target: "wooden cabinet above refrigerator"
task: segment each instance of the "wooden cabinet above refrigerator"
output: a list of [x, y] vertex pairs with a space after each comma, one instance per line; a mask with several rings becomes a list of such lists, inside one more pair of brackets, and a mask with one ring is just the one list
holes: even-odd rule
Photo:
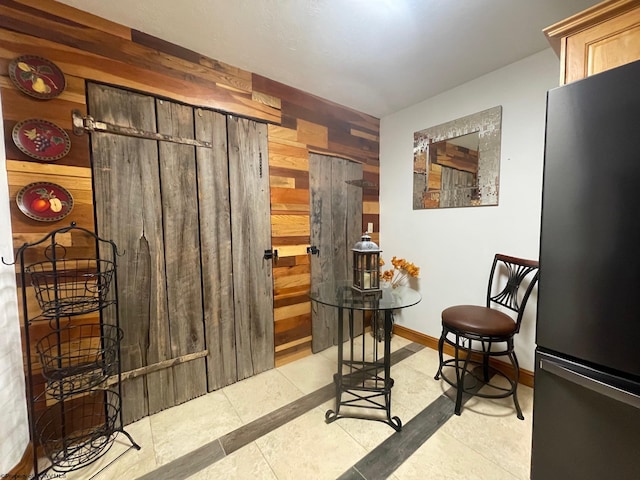
[[544, 29], [544, 33], [561, 60], [560, 77], [560, 86], [615, 67], [640, 59], [640, 2], [636, 0], [607, 0]]

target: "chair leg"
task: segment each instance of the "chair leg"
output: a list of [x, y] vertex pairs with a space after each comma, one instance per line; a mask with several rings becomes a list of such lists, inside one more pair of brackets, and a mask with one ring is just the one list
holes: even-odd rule
[[441, 373], [442, 375], [443, 359], [443, 349], [446, 333], [446, 332], [443, 326], [443, 330], [440, 338], [438, 344], [439, 365], [438, 370], [434, 378], [435, 380], [439, 380]]
[[457, 389], [455, 412], [458, 417], [461, 413], [461, 409], [463, 397], [463, 394], [465, 390], [465, 379], [468, 369], [469, 362], [471, 358], [471, 352], [466, 350], [466, 356], [462, 368], [459, 367], [459, 339], [460, 338], [456, 337], [456, 346], [455, 350], [456, 354], [456, 361]]
[[456, 377], [456, 393], [455, 414], [459, 416], [461, 414], [462, 394], [462, 390], [461, 386], [463, 385], [464, 377], [464, 371], [460, 371], [459, 361], [460, 363], [459, 352], [459, 339], [456, 334], [456, 342], [454, 348], [454, 359], [455, 357], [454, 365]]
[[484, 341], [482, 344], [483, 352], [486, 352], [483, 356], [483, 379], [485, 383], [489, 383], [489, 355], [486, 353], [491, 351], [491, 342], [489, 342], [488, 346], [485, 346], [485, 345]]
[[524, 420], [524, 416], [520, 407], [517, 395], [517, 390], [519, 382], [519, 364], [515, 352], [511, 351], [508, 355], [510, 359], [514, 369], [514, 374], [513, 395], [512, 394], [515, 407], [517, 412], [517, 416], [520, 420]]

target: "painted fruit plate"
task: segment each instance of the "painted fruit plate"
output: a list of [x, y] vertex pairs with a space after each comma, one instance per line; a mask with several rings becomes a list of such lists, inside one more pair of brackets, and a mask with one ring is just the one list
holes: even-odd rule
[[66, 86], [66, 81], [63, 73], [58, 66], [46, 58], [30, 55], [23, 55], [12, 60], [9, 66], [9, 74], [12, 81], [19, 90], [28, 95], [40, 99], [50, 99], [59, 96], [64, 90]]
[[45, 120], [35, 119], [27, 119], [16, 124], [13, 129], [12, 134], [13, 140], [17, 147], [25, 154], [32, 158], [47, 161], [54, 161], [63, 157], [69, 153], [71, 145], [69, 136], [64, 129], [53, 123]]
[[66, 189], [59, 185], [47, 182], [36, 182], [24, 186], [18, 193], [16, 199], [18, 207], [26, 216], [35, 220], [46, 222], [52, 222], [57, 221], [69, 215], [73, 207], [73, 199], [70, 193]]

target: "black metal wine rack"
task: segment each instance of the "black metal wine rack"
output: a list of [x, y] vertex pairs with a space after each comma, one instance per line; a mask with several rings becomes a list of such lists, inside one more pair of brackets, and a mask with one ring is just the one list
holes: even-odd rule
[[[18, 249], [13, 263], [18, 265], [24, 324], [29, 423], [32, 443], [39, 447], [48, 460], [45, 467], [34, 453], [34, 478], [39, 478], [49, 471], [67, 472], [87, 466], [103, 456], [112, 445], [118, 432], [124, 434], [136, 450], [141, 448], [123, 428], [120, 347], [123, 333], [119, 321], [116, 259], [120, 255], [114, 242], [100, 238], [94, 233], [74, 224], [54, 230], [36, 242], [24, 244]], [[67, 254], [70, 237], [77, 244], [95, 248], [95, 258], [69, 258]], [[87, 313], [99, 313], [99, 323], [87, 320]], [[27, 293], [30, 287], [35, 295], [37, 309]], [[35, 381], [40, 371], [45, 383]]]

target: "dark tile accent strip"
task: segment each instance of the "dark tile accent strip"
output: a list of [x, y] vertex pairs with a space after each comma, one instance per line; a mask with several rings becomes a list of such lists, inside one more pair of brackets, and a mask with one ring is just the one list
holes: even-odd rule
[[[138, 480], [181, 480], [190, 476], [220, 460], [229, 454], [239, 449], [327, 401], [335, 397], [335, 385], [331, 383], [237, 429], [221, 437], [138, 478]], [[395, 364], [405, 359], [424, 348], [424, 346], [416, 343], [411, 343], [391, 353], [391, 365]]]
[[[366, 478], [357, 470], [355, 466], [351, 468], [346, 472], [340, 476], [337, 480], [366, 480]], [[379, 478], [386, 478], [388, 477], [382, 476]]]
[[138, 478], [138, 480], [172, 480], [185, 479], [203, 469], [224, 458], [225, 454], [219, 440], [214, 440], [193, 451], [166, 464]]
[[391, 365], [398, 363], [403, 360], [420, 351], [426, 346], [413, 342], [391, 353]]
[[416, 353], [420, 351], [425, 348], [425, 345], [420, 344], [415, 342], [413, 342], [400, 349], [396, 350], [398, 351], [392, 353], [392, 364], [394, 361], [394, 353], [399, 353], [405, 350], [408, 350], [414, 353]]
[[447, 396], [441, 395], [425, 409], [403, 426], [402, 430], [394, 434], [364, 457], [340, 477], [339, 480], [370, 480], [387, 478], [454, 414], [454, 404]]
[[316, 391], [301, 398], [243, 426], [221, 437], [220, 441], [227, 455], [237, 450], [305, 413], [314, 408], [329, 400], [335, 396], [335, 385], [329, 384]]
[[[303, 397], [241, 427], [221, 437], [220, 441], [227, 455], [296, 418], [310, 410], [335, 397], [335, 384], [329, 384]], [[392, 365], [405, 359], [425, 347], [418, 344], [410, 344], [392, 353], [391, 358]]]
[[[395, 433], [368, 454], [337, 479], [339, 480], [369, 480], [386, 479], [444, 424], [455, 414], [455, 400], [456, 392], [455, 388], [449, 388], [444, 394], [440, 396], [406, 424], [400, 432]], [[475, 392], [485, 385], [477, 381], [477, 384], [468, 390]], [[463, 405], [474, 395], [470, 393], [463, 393]]]

